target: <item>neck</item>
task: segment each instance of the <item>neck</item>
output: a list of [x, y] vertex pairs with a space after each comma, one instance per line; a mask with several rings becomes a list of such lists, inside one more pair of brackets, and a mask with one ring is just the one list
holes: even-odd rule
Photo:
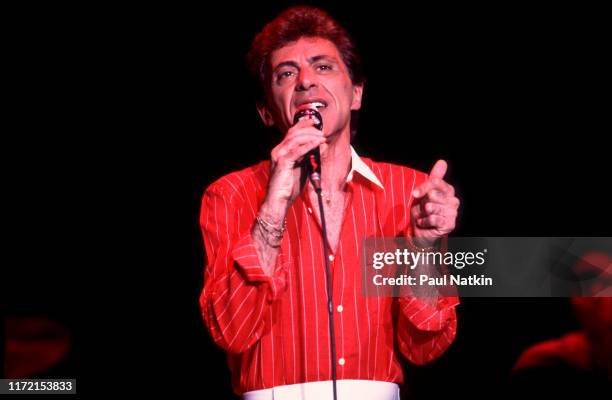
[[344, 132], [332, 138], [329, 144], [322, 144], [320, 148], [321, 152], [322, 187], [323, 191], [332, 192], [342, 190], [346, 181], [347, 176], [351, 166], [351, 162], [350, 137], [349, 132]]

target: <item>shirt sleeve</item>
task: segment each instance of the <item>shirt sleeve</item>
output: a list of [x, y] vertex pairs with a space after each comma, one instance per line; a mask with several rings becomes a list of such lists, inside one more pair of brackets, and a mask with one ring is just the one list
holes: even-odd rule
[[255, 344], [269, 328], [268, 323], [272, 305], [286, 289], [286, 265], [283, 261], [285, 257], [280, 250], [273, 276], [266, 275], [261, 267], [251, 233], [255, 217], [250, 216], [247, 221], [241, 211], [246, 209], [246, 204], [240, 204], [243, 197], [217, 182], [207, 189], [203, 197], [200, 221], [205, 248], [204, 286], [200, 298], [200, 306], [205, 324], [215, 343], [227, 351], [233, 353], [241, 353]]
[[[417, 365], [423, 365], [436, 359], [446, 351], [456, 337], [457, 319], [455, 308], [459, 302], [459, 298], [455, 296], [443, 297], [439, 296], [436, 304], [432, 305], [415, 296], [397, 297], [398, 306], [397, 325], [396, 335], [401, 353], [411, 362]], [[404, 219], [397, 219], [396, 234], [411, 239], [412, 233], [410, 221], [410, 208], [414, 200], [411, 192], [427, 180], [427, 174], [412, 169], [412, 174], [406, 172], [402, 175], [403, 179], [400, 183], [407, 189], [403, 192], [405, 197], [401, 198], [407, 209]], [[443, 248], [446, 244], [443, 239]]]
[[[455, 287], [444, 287], [445, 295], [438, 294], [435, 304], [424, 301], [422, 297], [414, 296], [398, 297], [399, 313], [397, 329], [397, 335], [400, 351], [408, 360], [417, 365], [422, 365], [430, 362], [441, 356], [450, 346], [456, 337], [457, 317], [455, 308], [459, 303], [459, 297], [452, 295], [456, 293]], [[447, 248], [447, 238], [443, 237], [440, 244], [440, 251], [444, 252]], [[410, 228], [406, 229], [410, 235]]]
[[416, 297], [401, 297], [397, 299], [399, 304], [397, 329], [396, 333], [400, 351], [408, 360], [417, 365], [422, 365], [433, 361], [445, 352], [456, 337], [457, 321], [455, 306], [460, 303], [458, 297], [439, 297], [435, 306], [431, 305]]

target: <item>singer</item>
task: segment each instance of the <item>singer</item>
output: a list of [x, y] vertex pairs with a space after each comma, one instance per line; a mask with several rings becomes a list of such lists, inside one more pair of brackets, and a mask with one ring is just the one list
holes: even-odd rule
[[[429, 174], [359, 156], [351, 146], [351, 114], [360, 110], [365, 81], [357, 49], [346, 31], [326, 13], [314, 7], [298, 6], [286, 10], [263, 28], [253, 41], [247, 60], [260, 89], [257, 108], [264, 124], [277, 127], [285, 136], [271, 151], [270, 160], [227, 175], [208, 187], [203, 198], [200, 220], [206, 252], [204, 287], [199, 300], [204, 320], [212, 339], [227, 351], [234, 391], [245, 399], [332, 399], [331, 380], [335, 368], [339, 399], [399, 399], [399, 385], [404, 384], [400, 356], [419, 366], [434, 360], [447, 350], [456, 335], [456, 297], [438, 297], [430, 301], [414, 297], [364, 297], [361, 293], [360, 247], [363, 238], [371, 236], [407, 236], [416, 248], [431, 248], [454, 229], [459, 202], [451, 185], [444, 181], [446, 161], [438, 161]], [[309, 176], [307, 152], [320, 151], [320, 178], [327, 237], [323, 237], [318, 199]], [[323, 240], [327, 240], [332, 290], [328, 293]], [[330, 336], [328, 294], [331, 294], [334, 337]]]

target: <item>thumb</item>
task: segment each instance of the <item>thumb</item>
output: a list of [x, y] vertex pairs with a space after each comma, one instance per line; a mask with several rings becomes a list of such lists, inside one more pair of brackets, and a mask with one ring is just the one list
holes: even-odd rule
[[431, 171], [429, 175], [430, 178], [438, 178], [442, 179], [444, 176], [447, 170], [447, 164], [445, 160], [440, 159], [436, 162]]

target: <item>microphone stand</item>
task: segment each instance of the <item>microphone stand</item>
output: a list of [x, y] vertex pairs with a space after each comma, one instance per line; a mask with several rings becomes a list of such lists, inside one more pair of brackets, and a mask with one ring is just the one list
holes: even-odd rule
[[[321, 180], [320, 149], [317, 147], [306, 154], [305, 158], [306, 168], [309, 173], [311, 182], [317, 195], [319, 207], [323, 240], [324, 256], [326, 272], [326, 282], [328, 298], [328, 317], [331, 348], [331, 370], [333, 389], [333, 400], [337, 400], [337, 383], [336, 354], [335, 335], [333, 313], [332, 289], [331, 278], [331, 270], [329, 262], [329, 245], [327, 239], [327, 232], [322, 195]], [[315, 126], [317, 129], [322, 130], [323, 122], [321, 115], [317, 110], [311, 109], [298, 111], [294, 118], [294, 123], [297, 123], [301, 117], [308, 115], [316, 117], [319, 122]]]
[[[337, 400], [337, 387], [336, 383], [337, 379], [336, 362], [336, 356], [335, 335], [333, 313], [332, 288], [331, 279], [331, 271], [329, 261], [329, 247], [327, 239], [327, 233], [322, 194], [320, 174], [313, 168], [314, 172], [310, 176], [314, 189], [317, 195], [321, 220], [321, 223], [323, 239], [324, 257], [326, 270], [326, 281], [328, 297], [328, 313], [329, 327], [331, 346], [331, 366], [333, 390], [333, 399]], [[310, 162], [313, 163], [315, 156], [310, 154]]]

